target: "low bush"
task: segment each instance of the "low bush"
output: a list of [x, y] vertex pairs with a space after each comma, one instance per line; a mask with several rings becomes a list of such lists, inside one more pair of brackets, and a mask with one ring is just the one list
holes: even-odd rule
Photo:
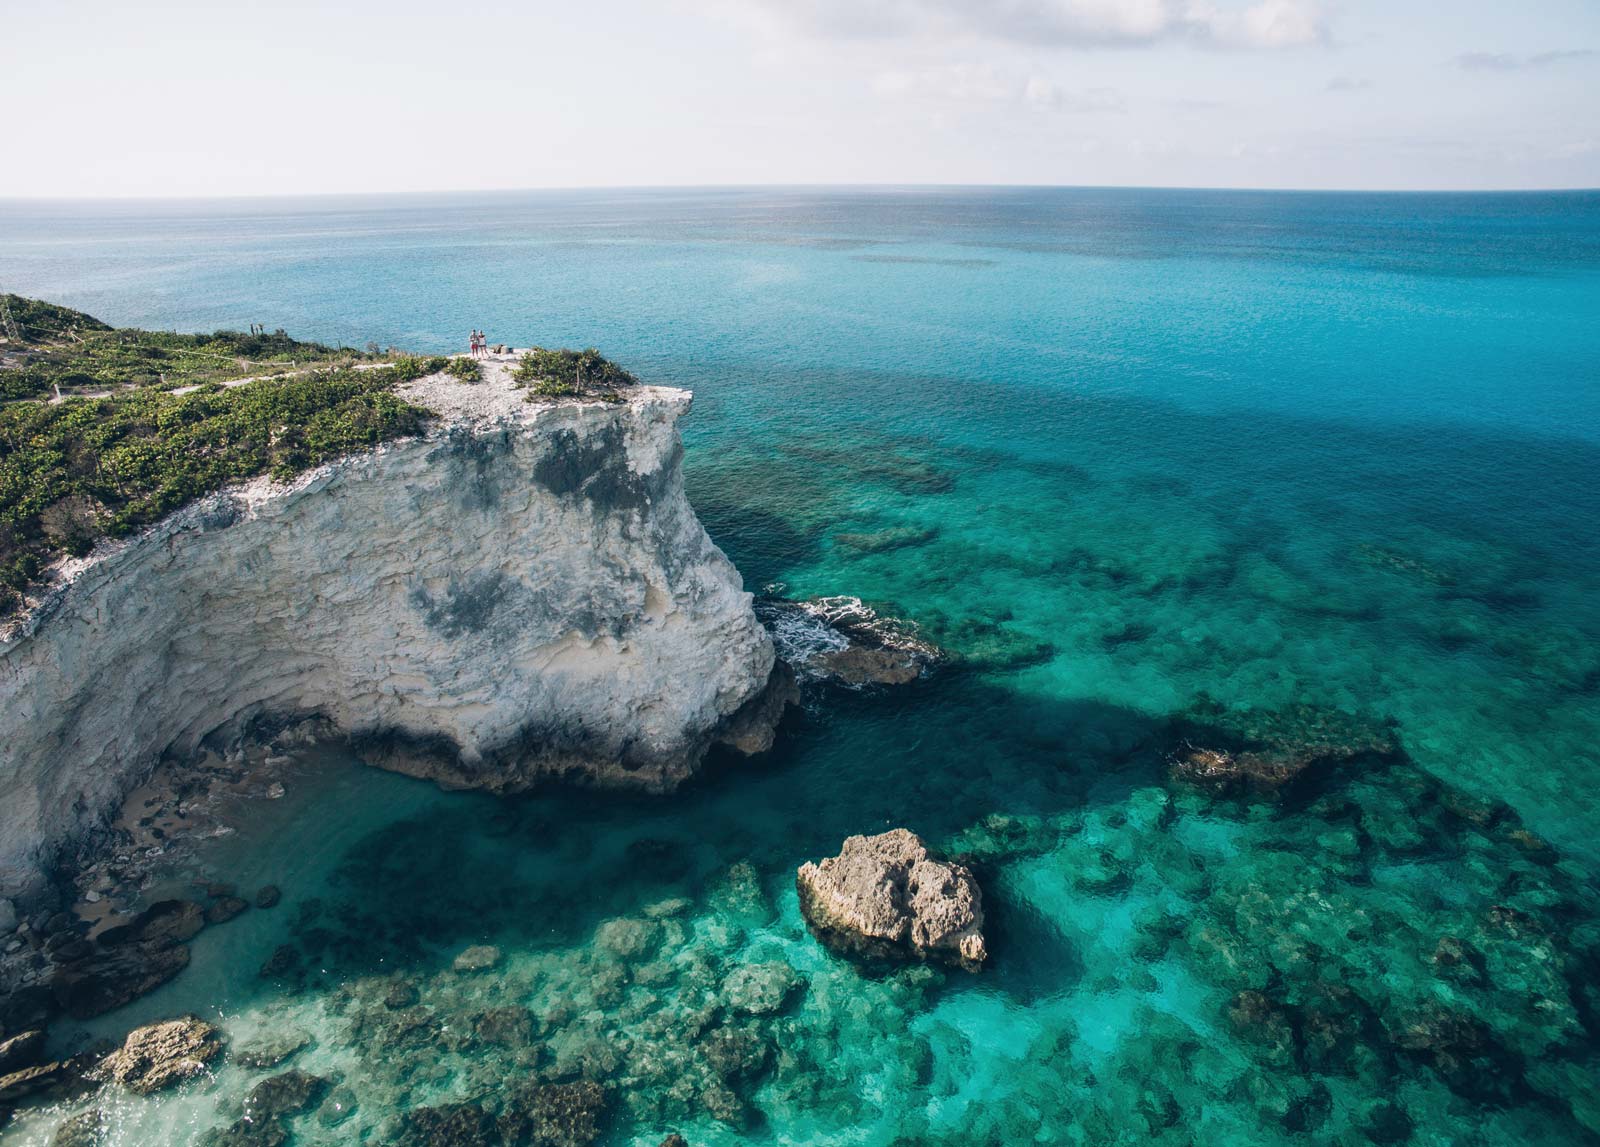
[[514, 378], [529, 388], [534, 396], [553, 397], [591, 393], [615, 392], [618, 388], [634, 385], [637, 380], [628, 372], [605, 358], [594, 348], [582, 350], [534, 348], [523, 355], [513, 373]]
[[461, 382], [477, 382], [482, 378], [481, 366], [477, 360], [466, 357], [455, 357], [450, 359], [444, 369], [449, 374]]
[[60, 556], [86, 554], [101, 536], [122, 536], [224, 486], [266, 472], [281, 480], [331, 459], [397, 437], [419, 433], [426, 411], [408, 404], [392, 393], [396, 372], [341, 369], [226, 388], [211, 383], [181, 397], [149, 388], [103, 399], [77, 399], [59, 404], [23, 402], [0, 407], [0, 617], [18, 607], [20, 596]]

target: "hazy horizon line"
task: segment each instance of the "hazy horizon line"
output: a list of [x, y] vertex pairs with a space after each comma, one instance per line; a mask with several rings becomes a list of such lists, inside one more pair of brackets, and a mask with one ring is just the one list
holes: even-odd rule
[[464, 187], [422, 189], [240, 193], [217, 195], [173, 194], [123, 195], [66, 194], [44, 195], [0, 195], [0, 204], [55, 203], [168, 203], [419, 197], [465, 195], [511, 195], [553, 193], [804, 191], [1037, 191], [1060, 190], [1208, 192], [1294, 194], [1403, 195], [1521, 195], [1598, 193], [1600, 186], [1493, 187], [1471, 188], [1391, 187], [1339, 187], [1187, 184], [886, 182], [861, 183], [820, 181], [755, 183], [572, 184], [498, 188]]

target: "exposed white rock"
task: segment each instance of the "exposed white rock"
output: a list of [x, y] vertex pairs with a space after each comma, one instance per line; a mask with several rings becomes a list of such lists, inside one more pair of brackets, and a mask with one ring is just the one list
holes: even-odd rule
[[934, 959], [977, 970], [987, 957], [981, 891], [967, 867], [934, 860], [919, 837], [903, 827], [873, 836], [847, 837], [838, 856], [802, 865], [796, 874], [801, 911], [820, 938], [839, 949], [875, 957]]
[[677, 421], [690, 407], [687, 391], [650, 387], [630, 389], [624, 402], [525, 403], [497, 364], [482, 384], [418, 379], [409, 396], [443, 415], [425, 435], [338, 461], [283, 485], [263, 478], [189, 506], [140, 535], [70, 564], [46, 599], [0, 638], [0, 896], [28, 890], [54, 855], [95, 830], [165, 751], [189, 752], [209, 733], [230, 736], [264, 714], [318, 714], [330, 720], [368, 761], [450, 785], [512, 792], [553, 776], [645, 790], [668, 790], [691, 774], [714, 739], [754, 752], [771, 744], [773, 650], [734, 568], [706, 535], [683, 493]]

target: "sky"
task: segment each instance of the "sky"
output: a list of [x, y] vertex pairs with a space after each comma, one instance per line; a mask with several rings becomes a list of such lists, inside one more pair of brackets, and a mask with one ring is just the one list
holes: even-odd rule
[[370, 0], [252, 3], [229, 0], [0, 0], [0, 105], [7, 109], [0, 159], [0, 197], [218, 196], [555, 187], [764, 184], [1024, 184], [1386, 189], [1600, 188], [1600, 0], [840, 0]]

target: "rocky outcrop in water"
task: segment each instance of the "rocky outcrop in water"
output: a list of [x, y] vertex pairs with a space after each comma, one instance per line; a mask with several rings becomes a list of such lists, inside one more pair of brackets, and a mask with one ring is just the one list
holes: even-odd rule
[[678, 422], [690, 405], [686, 391], [633, 387], [622, 402], [531, 403], [496, 380], [468, 386], [433, 378], [412, 383], [406, 395], [441, 415], [426, 434], [327, 465], [284, 485], [261, 479], [191, 504], [140, 535], [70, 564], [43, 602], [0, 637], [0, 897], [37, 889], [51, 860], [97, 832], [125, 794], [167, 752], [185, 754], [210, 734], [225, 739], [272, 715], [319, 715], [373, 763], [454, 786], [517, 792], [554, 778], [640, 790], [669, 790], [695, 772], [709, 745], [727, 738], [746, 750], [769, 745], [774, 706], [763, 701], [775, 656], [734, 568], [706, 535], [683, 494]]
[[98, 1074], [140, 1095], [164, 1089], [199, 1074], [221, 1053], [220, 1033], [208, 1023], [191, 1016], [144, 1026], [131, 1032], [120, 1049], [108, 1056], [99, 1067]]
[[768, 598], [757, 605], [758, 614], [771, 630], [783, 660], [794, 665], [798, 674], [815, 681], [828, 681], [854, 688], [870, 685], [904, 685], [916, 680], [943, 657], [938, 647], [919, 636], [915, 626], [900, 619], [884, 616], [855, 597], [839, 596], [796, 601]]
[[986, 958], [981, 891], [968, 868], [934, 860], [919, 837], [903, 828], [877, 835], [847, 837], [838, 856], [803, 865], [796, 874], [801, 909], [812, 929], [828, 944], [843, 951], [875, 957], [936, 960], [976, 971]]

